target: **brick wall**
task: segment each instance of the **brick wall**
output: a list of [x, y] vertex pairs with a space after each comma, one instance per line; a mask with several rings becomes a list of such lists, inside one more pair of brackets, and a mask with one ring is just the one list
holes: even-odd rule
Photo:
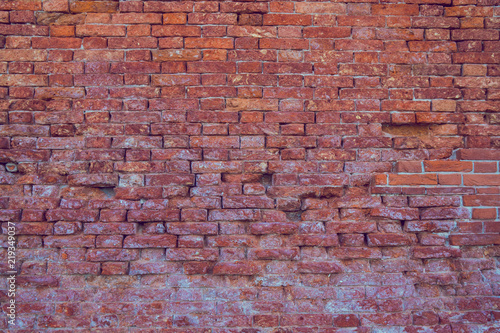
[[499, 332], [500, 158], [500, 8], [497, 0], [315, 1], [156, 1], [0, 0], [0, 218], [3, 230], [0, 268], [7, 272], [7, 221], [17, 223], [18, 317], [16, 326], [6, 325], [6, 275], [2, 275], [0, 328], [6, 332], [85, 332], [288, 333], [297, 332], [336, 333]]

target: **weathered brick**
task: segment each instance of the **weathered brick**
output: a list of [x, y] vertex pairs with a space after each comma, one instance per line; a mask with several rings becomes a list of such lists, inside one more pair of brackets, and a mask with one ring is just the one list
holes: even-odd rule
[[70, 11], [74, 13], [84, 13], [88, 12], [103, 13], [113, 13], [117, 11], [118, 7], [118, 3], [111, 1], [82, 1], [84, 2], [79, 1], [70, 2]]
[[117, 223], [109, 222], [107, 223], [88, 223], [84, 224], [84, 234], [110, 235], [117, 234], [121, 235], [136, 234], [136, 225], [129, 223]]
[[179, 265], [169, 262], [165, 262], [161, 263], [157, 262], [145, 262], [135, 261], [130, 264], [130, 275], [137, 275], [160, 274], [167, 274], [178, 273], [180, 269]]
[[95, 236], [89, 235], [77, 235], [73, 236], [49, 236], [45, 237], [45, 244], [47, 247], [70, 248], [76, 248], [85, 247], [90, 248], [95, 247]]
[[[138, 330], [203, 333], [257, 332], [430, 331], [488, 332], [496, 328], [494, 268], [500, 242], [498, 234], [500, 120], [499, 11], [494, 0], [412, 0], [405, 3], [293, 1], [175, 1], [15, 0], [0, 2], [0, 212], [2, 246], [8, 248], [11, 222], [16, 223], [19, 313], [23, 313], [22, 330]], [[91, 312], [74, 300], [96, 304]]]
[[139, 255], [138, 250], [118, 249], [92, 249], [87, 252], [87, 260], [91, 261], [129, 261], [138, 259]]
[[139, 222], [160, 221], [179, 221], [179, 210], [172, 209], [170, 210], [162, 210], [144, 209], [142, 210], [129, 210], [127, 214], [127, 220], [131, 222]]
[[170, 261], [184, 261], [188, 260], [197, 261], [213, 261], [217, 260], [218, 256], [218, 249], [182, 249], [176, 248], [178, 249], [166, 249], [166, 259]]
[[465, 219], [470, 218], [470, 213], [468, 209], [464, 208], [429, 208], [422, 211], [421, 216], [422, 219]]
[[392, 185], [433, 185], [437, 184], [437, 174], [420, 174], [410, 175], [412, 174], [404, 175], [395, 175], [389, 174], [389, 184]]
[[319, 274], [337, 274], [343, 271], [342, 267], [336, 262], [315, 262], [300, 262], [298, 265], [298, 270], [300, 273]]
[[311, 24], [312, 20], [310, 15], [295, 14], [264, 14], [264, 25], [272, 26], [279, 25], [291, 25], [306, 26]]
[[466, 246], [470, 246], [479, 245], [479, 246], [500, 244], [500, 235], [496, 234], [474, 234], [472, 235], [450, 235], [450, 244], [453, 245]]
[[410, 235], [404, 234], [387, 233], [385, 234], [368, 234], [368, 245], [371, 246], [408, 246], [413, 244], [417, 242], [417, 239], [415, 235], [409, 234]]
[[177, 242], [177, 237], [172, 235], [131, 235], [126, 237], [125, 238], [123, 244], [123, 248], [158, 248], [175, 247]]
[[47, 50], [32, 50], [24, 49], [18, 50], [6, 49], [2, 49], [0, 52], [0, 61], [32, 61], [36, 62], [41, 61], [47, 61]]
[[459, 249], [446, 247], [432, 246], [427, 246], [425, 247], [415, 247], [412, 252], [412, 255], [414, 258], [425, 259], [442, 258], [459, 257], [461, 256], [461, 252]]
[[126, 30], [125, 26], [105, 25], [76, 25], [76, 36], [90, 36], [94, 37], [99, 36], [126, 36]]
[[219, 275], [226, 275], [224, 274], [233, 275], [255, 275], [259, 273], [262, 269], [262, 265], [258, 262], [250, 261], [246, 262], [242, 261], [236, 262], [225, 262], [217, 263], [213, 269], [214, 274]]
[[376, 208], [372, 209], [371, 214], [372, 216], [385, 217], [392, 219], [403, 220], [409, 220], [418, 219], [419, 215], [418, 214], [418, 210], [413, 208], [387, 208]]

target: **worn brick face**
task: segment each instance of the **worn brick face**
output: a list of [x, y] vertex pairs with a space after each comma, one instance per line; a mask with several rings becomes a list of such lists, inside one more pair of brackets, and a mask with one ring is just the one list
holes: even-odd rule
[[[500, 9], [496, 0], [298, 1], [0, 0], [0, 228], [1, 306], [0, 332], [90, 332], [261, 333], [500, 332], [500, 210]], [[7, 324], [7, 221], [17, 224], [17, 325]]]

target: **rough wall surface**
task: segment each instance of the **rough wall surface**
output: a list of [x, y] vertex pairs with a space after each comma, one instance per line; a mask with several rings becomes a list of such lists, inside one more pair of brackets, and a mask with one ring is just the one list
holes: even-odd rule
[[[273, 333], [310, 332], [411, 333], [500, 332], [500, 233], [500, 171], [500, 8], [497, 0], [303, 1], [130, 1], [0, 0], [0, 163], [0, 216], [3, 230], [0, 268], [7, 272], [7, 222], [17, 222], [17, 323], [8, 327], [6, 315], [6, 275], [1, 275], [2, 331], [108, 332]], [[17, 173], [4, 169], [7, 162], [17, 164]]]

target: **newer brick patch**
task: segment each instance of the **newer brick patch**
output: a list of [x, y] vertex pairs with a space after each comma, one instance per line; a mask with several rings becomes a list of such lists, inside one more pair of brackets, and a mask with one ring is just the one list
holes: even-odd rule
[[[2, 274], [0, 331], [9, 332], [68, 332], [261, 333], [500, 332], [500, 222], [499, 217], [500, 195], [500, 4], [495, 0], [408, 0], [397, 3], [378, 1], [160, 1], [0, 0], [0, 173], [1, 269], [6, 272], [6, 221], [18, 223], [18, 325], [6, 326], [6, 277]], [[7, 162], [17, 163], [18, 173], [6, 172]]]

